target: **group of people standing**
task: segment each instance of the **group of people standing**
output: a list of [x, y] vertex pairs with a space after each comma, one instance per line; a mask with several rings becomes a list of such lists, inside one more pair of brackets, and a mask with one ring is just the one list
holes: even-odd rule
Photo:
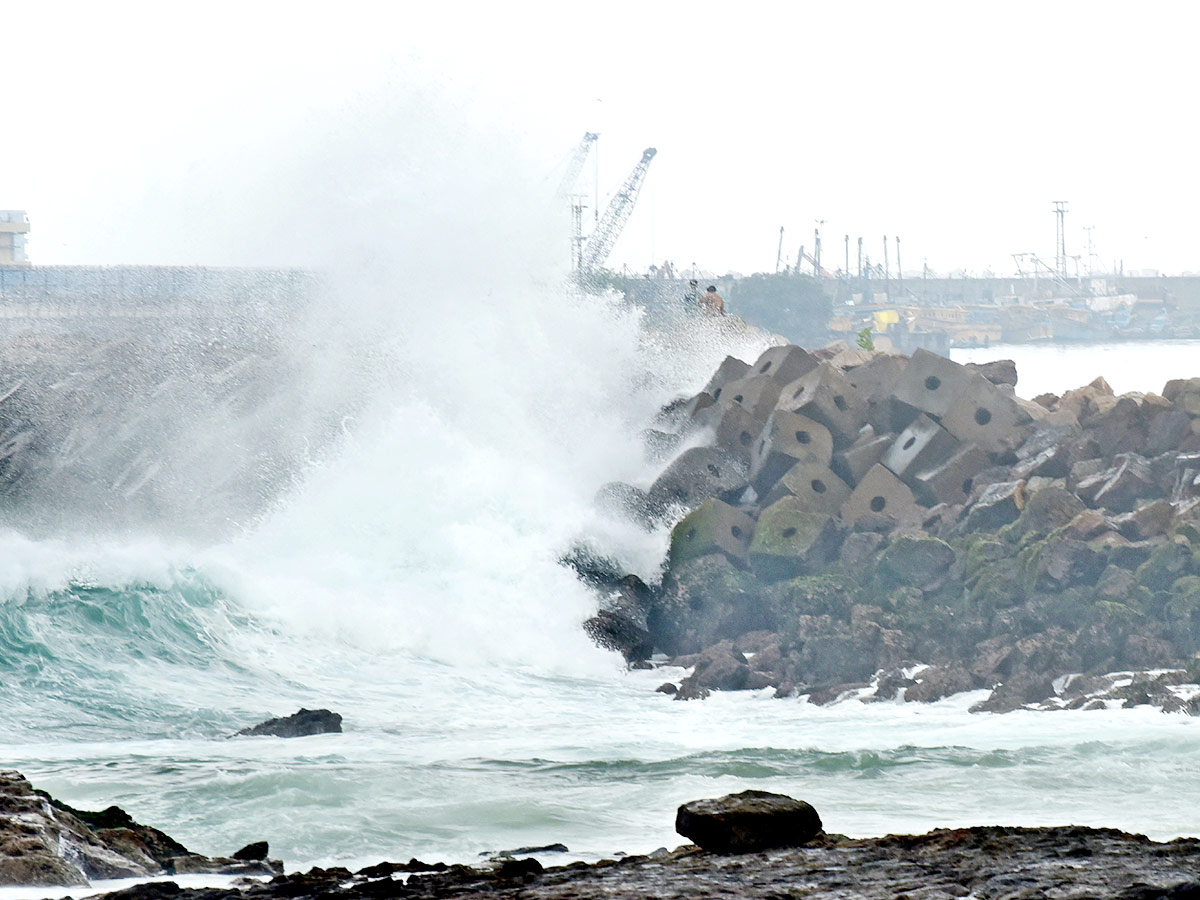
[[698, 291], [698, 281], [692, 278], [689, 282], [689, 289], [685, 299], [689, 306], [693, 304], [698, 305], [704, 314], [714, 316], [724, 316], [724, 302], [715, 285], [709, 285], [702, 296]]

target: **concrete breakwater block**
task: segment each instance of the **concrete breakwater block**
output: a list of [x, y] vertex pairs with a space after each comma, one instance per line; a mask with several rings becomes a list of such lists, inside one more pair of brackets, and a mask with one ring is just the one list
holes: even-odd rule
[[886, 468], [907, 484], [912, 482], [917, 472], [934, 468], [944, 463], [959, 450], [959, 441], [925, 414], [922, 414], [897, 436], [880, 461]]
[[761, 354], [752, 367], [753, 373], [757, 375], [768, 375], [783, 384], [791, 383], [819, 366], [820, 362], [816, 356], [795, 345], [783, 345], [769, 348]]
[[879, 462], [896, 437], [894, 433], [873, 435], [869, 429], [864, 429], [858, 440], [850, 447], [845, 450], [835, 453], [831, 462], [831, 468], [846, 482], [852, 487], [858, 484], [869, 469]]
[[759, 501], [764, 510], [788, 496], [796, 497], [803, 505], [805, 509], [830, 515], [838, 515], [842, 506], [853, 490], [828, 467], [814, 461], [801, 461], [793, 465]]
[[867, 419], [867, 407], [854, 388], [837, 368], [826, 362], [799, 379], [786, 385], [779, 396], [778, 408], [810, 418], [826, 426], [834, 438], [835, 446], [846, 447], [853, 443]]
[[1020, 427], [1031, 421], [1031, 416], [1019, 405], [1014, 397], [1001, 391], [979, 374], [970, 374], [967, 384], [941, 420], [942, 426], [959, 440], [972, 442], [989, 452], [997, 452], [1018, 446], [1026, 435]]
[[967, 390], [973, 379], [983, 380], [981, 376], [946, 358], [919, 348], [914, 352], [893, 391], [895, 398], [938, 418], [949, 412], [955, 401]]
[[710, 498], [679, 522], [672, 531], [669, 555], [670, 565], [675, 566], [687, 560], [716, 553], [723, 554], [736, 565], [743, 568], [747, 565], [747, 552], [755, 527], [755, 520], [747, 514], [726, 503]]
[[724, 387], [729, 383], [747, 376], [750, 372], [750, 365], [743, 360], [730, 356], [726, 356], [702, 391], [713, 398], [719, 400]]
[[829, 466], [833, 451], [833, 437], [825, 426], [809, 417], [777, 409], [770, 415], [753, 450], [749, 478], [757, 494], [763, 495], [790, 469], [798, 462], [815, 462], [824, 466]]
[[869, 517], [887, 516], [897, 520], [913, 514], [918, 508], [912, 490], [882, 464], [876, 464], [866, 474], [843, 506], [841, 512], [843, 522], [850, 527], [860, 520]]
[[763, 429], [763, 424], [741, 405], [730, 400], [723, 400], [699, 413], [695, 420], [697, 426], [706, 428], [712, 431], [712, 443], [736, 456], [749, 466], [751, 462], [756, 440]]
[[817, 811], [807, 802], [782, 795], [753, 789], [719, 798], [693, 801], [678, 807], [676, 818], [676, 831], [703, 849], [716, 853], [748, 853], [771, 848], [803, 846], [821, 833], [823, 826]]
[[726, 384], [722, 391], [719, 399], [736, 403], [743, 407], [754, 419], [765, 422], [778, 401], [782, 383], [768, 375], [751, 375]]
[[806, 509], [802, 499], [795, 497], [787, 497], [767, 508], [761, 514], [748, 550], [748, 558], [751, 571], [758, 577], [767, 581], [783, 580], [814, 571], [830, 560], [840, 546], [841, 532], [832, 516]]
[[695, 447], [686, 451], [671, 463], [656, 480], [647, 493], [647, 507], [651, 514], [660, 515], [674, 505], [693, 509], [710, 496], [732, 501], [748, 487], [746, 463], [725, 449], [714, 447]]
[[911, 483], [914, 494], [922, 505], [931, 507], [940, 503], [954, 505], [967, 503], [972, 495], [975, 476], [990, 466], [989, 456], [973, 443], [965, 443], [960, 445], [950, 458], [935, 467], [918, 471], [912, 476]]

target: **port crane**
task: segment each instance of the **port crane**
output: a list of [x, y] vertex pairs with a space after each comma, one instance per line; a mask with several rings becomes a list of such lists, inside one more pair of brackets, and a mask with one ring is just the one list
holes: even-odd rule
[[599, 137], [598, 133], [586, 132], [573, 152], [562, 180], [556, 194], [560, 199], [564, 199], [569, 195], [583, 168], [592, 146]]
[[[602, 265], [607, 259], [631, 215], [643, 185], [649, 165], [657, 152], [655, 148], [647, 148], [639, 161], [610, 202], [593, 231], [584, 242], [581, 238], [576, 245], [579, 249], [575, 258], [576, 270], [590, 272]], [[575, 215], [576, 229], [581, 228], [581, 215]]]

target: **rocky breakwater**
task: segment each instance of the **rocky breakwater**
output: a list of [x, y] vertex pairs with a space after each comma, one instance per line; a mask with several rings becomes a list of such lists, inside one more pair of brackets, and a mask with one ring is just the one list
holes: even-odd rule
[[79, 811], [33, 788], [19, 772], [0, 770], [0, 885], [86, 886], [94, 879], [147, 878], [165, 875], [204, 874], [271, 876], [282, 873], [282, 863], [268, 859], [265, 841], [247, 846], [227, 858], [209, 858], [194, 853], [159, 829], [139, 824], [116, 805], [99, 812]]
[[585, 625], [594, 638], [640, 665], [657, 649], [694, 672], [660, 689], [683, 699], [703, 697], [711, 690], [766, 689], [823, 703], [869, 685], [872, 698], [930, 701], [971, 689], [992, 691], [978, 710], [1004, 711], [1022, 706], [1075, 707], [1093, 703], [1156, 703], [1169, 710], [1197, 711], [1191, 696], [1200, 668], [1200, 378], [1169, 382], [1161, 394], [1116, 395], [1102, 379], [1066, 393], [1027, 400], [1015, 396], [1016, 371], [1010, 362], [968, 367], [921, 350], [908, 358], [835, 346], [814, 352], [790, 345], [770, 348], [752, 363], [727, 357], [700, 394], [671, 403], [645, 437], [648, 452], [673, 457], [647, 491], [625, 484], [606, 485], [598, 499], [650, 528], [675, 521], [661, 585], [650, 586], [603, 565], [578, 563], [602, 589], [602, 609]]

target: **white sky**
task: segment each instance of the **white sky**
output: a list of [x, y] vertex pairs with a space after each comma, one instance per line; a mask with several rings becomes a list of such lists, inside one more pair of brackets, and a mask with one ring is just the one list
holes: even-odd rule
[[[1196, 131], [1196, 4], [1088, 2], [818, 3], [512, 2], [85, 2], [0, 0], [0, 208], [26, 209], [32, 221], [29, 254], [36, 263], [303, 263], [325, 238], [324, 212], [306, 199], [329, 172], [327, 189], [374, 195], [400, 180], [426, 185], [421, 202], [437, 206], [448, 192], [466, 242], [487, 240], [504, 195], [489, 195], [488, 167], [548, 187], [585, 130], [601, 131], [598, 164], [589, 162], [579, 187], [592, 195], [597, 174], [602, 206], [649, 145], [658, 148], [640, 203], [608, 264], [638, 270], [665, 259], [714, 271], [773, 271], [781, 224], [790, 261], [821, 219], [828, 267], [844, 263], [843, 235], [862, 236], [872, 261], [882, 258], [882, 235], [901, 235], [904, 269], [1012, 272], [1011, 253], [1032, 251], [1053, 262], [1055, 234], [1052, 200], [1068, 200], [1067, 253], [1085, 255], [1088, 224], [1100, 265], [1200, 272], [1194, 215], [1200, 204]], [[421, 217], [412, 203], [399, 203], [395, 217]]]

